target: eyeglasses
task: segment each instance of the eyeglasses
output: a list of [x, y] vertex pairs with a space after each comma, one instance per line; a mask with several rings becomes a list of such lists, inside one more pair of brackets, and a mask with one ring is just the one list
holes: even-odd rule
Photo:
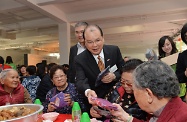
[[121, 77], [120, 81], [122, 84], [126, 84], [128, 87], [132, 87], [132, 83], [130, 83], [126, 80], [122, 78]]
[[95, 42], [95, 44], [99, 44], [102, 40], [103, 39], [98, 39], [94, 41], [87, 41], [85, 42], [89, 45], [93, 45]]
[[54, 76], [53, 78], [56, 80], [60, 78], [65, 78], [67, 76], [65, 75], [62, 75], [58, 76]]

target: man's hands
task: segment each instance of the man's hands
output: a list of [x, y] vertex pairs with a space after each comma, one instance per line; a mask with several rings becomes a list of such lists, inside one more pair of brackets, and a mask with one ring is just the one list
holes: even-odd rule
[[101, 80], [103, 83], [109, 83], [113, 81], [116, 77], [114, 73], [110, 72], [108, 73], [106, 73], [108, 74], [104, 76]]
[[94, 92], [96, 91], [94, 91], [90, 89], [89, 89], [86, 96], [88, 97], [88, 99], [89, 103], [93, 105], [90, 110], [90, 113], [92, 117], [96, 118], [100, 118], [103, 117], [99, 114], [98, 114], [96, 110], [95, 111], [93, 107], [95, 103], [93, 102], [91, 98], [93, 97], [97, 97], [97, 94]]
[[94, 102], [90, 99], [93, 97], [97, 97], [97, 93], [96, 95], [95, 91], [91, 90], [90, 89], [87, 93], [88, 100], [90, 104], [94, 104]]

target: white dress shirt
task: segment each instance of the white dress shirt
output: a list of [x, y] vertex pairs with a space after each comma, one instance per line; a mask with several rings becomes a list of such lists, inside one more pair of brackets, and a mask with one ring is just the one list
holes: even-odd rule
[[78, 48], [77, 55], [83, 52], [86, 48], [84, 47], [78, 42], [77, 47]]

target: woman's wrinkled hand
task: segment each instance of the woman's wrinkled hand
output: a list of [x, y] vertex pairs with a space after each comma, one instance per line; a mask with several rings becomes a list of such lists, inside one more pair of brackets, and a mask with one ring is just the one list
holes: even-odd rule
[[56, 107], [55, 108], [55, 103], [54, 102], [50, 102], [48, 105], [47, 113], [48, 112], [50, 112], [55, 111]]
[[[95, 109], [94, 111], [93, 105], [90, 110], [90, 115], [94, 118], [101, 118], [102, 117]], [[95, 105], [95, 107], [96, 107], [96, 106]]]
[[128, 121], [128, 120], [130, 116], [129, 114], [125, 112], [121, 106], [119, 104], [113, 103], [113, 106], [114, 104], [117, 108], [117, 110], [110, 110], [110, 112], [114, 117], [112, 120], [115, 122], [124, 122]]
[[71, 95], [69, 94], [64, 94], [64, 101], [68, 103], [67, 104], [71, 106], [73, 101], [72, 102]]

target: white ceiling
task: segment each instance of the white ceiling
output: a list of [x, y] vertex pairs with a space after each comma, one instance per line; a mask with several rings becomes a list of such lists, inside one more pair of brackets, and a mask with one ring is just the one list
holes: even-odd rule
[[[168, 35], [172, 36], [181, 29], [182, 25], [186, 22], [187, 18], [187, 0], [1, 0], [0, 3], [0, 49], [5, 49], [15, 48], [28, 49], [33, 48], [37, 49], [42, 49], [45, 51], [58, 52], [58, 23], [63, 23], [67, 22], [73, 25], [79, 21], [85, 21], [92, 24], [98, 24], [102, 28], [103, 28], [105, 39], [106, 44], [113, 44], [119, 46], [123, 55], [129, 55], [133, 57], [139, 55], [143, 56], [147, 48], [152, 48], [157, 49], [157, 44], [160, 37], [164, 35]], [[73, 26], [71, 29], [71, 45], [74, 45], [76, 42], [74, 37]]]

